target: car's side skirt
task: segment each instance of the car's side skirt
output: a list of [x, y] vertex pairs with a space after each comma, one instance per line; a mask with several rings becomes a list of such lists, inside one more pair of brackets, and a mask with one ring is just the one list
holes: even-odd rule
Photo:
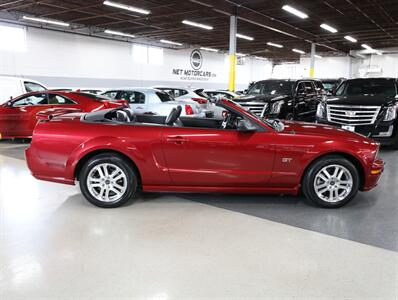
[[289, 188], [285, 187], [230, 187], [208, 186], [183, 186], [147, 185], [143, 185], [142, 190], [145, 192], [178, 192], [187, 193], [191, 192], [202, 193], [236, 193], [271, 194], [282, 194], [297, 195], [299, 191], [299, 186]]

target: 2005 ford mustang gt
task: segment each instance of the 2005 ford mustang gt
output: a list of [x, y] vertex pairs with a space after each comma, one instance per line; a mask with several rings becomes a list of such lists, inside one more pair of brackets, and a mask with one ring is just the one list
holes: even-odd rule
[[297, 194], [301, 191], [314, 203], [324, 207], [340, 207], [352, 200], [359, 190], [366, 191], [376, 186], [385, 165], [378, 157], [379, 145], [371, 140], [360, 135], [326, 125], [304, 123], [262, 120], [229, 100], [221, 100], [217, 104], [225, 110], [223, 120], [187, 117], [181, 117], [179, 108], [174, 108], [168, 117], [150, 116], [135, 116], [127, 109], [113, 109], [84, 114], [74, 113], [48, 117], [47, 121], [42, 119], [36, 127], [31, 145], [26, 152], [28, 165], [33, 175], [38, 179], [69, 184], [79, 181], [82, 193], [92, 204], [102, 207], [118, 207], [134, 197], [139, 187], [144, 191], [269, 193], [286, 194]]

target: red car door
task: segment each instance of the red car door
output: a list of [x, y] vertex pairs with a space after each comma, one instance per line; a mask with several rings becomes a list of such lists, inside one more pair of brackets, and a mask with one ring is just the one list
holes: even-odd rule
[[272, 145], [273, 132], [240, 132], [236, 130], [229, 130], [202, 128], [163, 127], [163, 149], [170, 175], [175, 185], [192, 186], [261, 187], [266, 186], [271, 176], [274, 157], [274, 145]]
[[5, 129], [3, 133], [4, 136], [17, 137], [22, 137], [31, 136], [33, 130], [37, 121], [36, 116], [37, 112], [47, 109], [51, 107], [48, 103], [48, 97], [47, 93], [35, 93], [24, 96], [13, 101], [11, 106], [7, 107], [7, 124]]

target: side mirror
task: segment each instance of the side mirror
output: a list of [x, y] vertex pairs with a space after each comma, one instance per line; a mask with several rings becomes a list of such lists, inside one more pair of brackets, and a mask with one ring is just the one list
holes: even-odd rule
[[242, 119], [238, 121], [237, 127], [237, 131], [242, 132], [252, 132], [257, 131], [257, 127], [250, 122], [251, 121], [244, 119]]
[[7, 103], [6, 101], [6, 106], [12, 108], [10, 107], [14, 107], [12, 105], [12, 101], [8, 101]]

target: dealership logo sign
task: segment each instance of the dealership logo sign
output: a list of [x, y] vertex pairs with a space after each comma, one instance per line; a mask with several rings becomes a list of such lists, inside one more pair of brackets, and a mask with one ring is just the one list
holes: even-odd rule
[[211, 71], [201, 70], [203, 63], [203, 57], [201, 51], [197, 49], [194, 49], [189, 56], [191, 69], [172, 68], [172, 74], [181, 77], [178, 79], [185, 81], [207, 81], [211, 78], [215, 78], [217, 75]]
[[203, 57], [201, 53], [198, 49], [196, 49], [192, 51], [190, 57], [190, 61], [191, 65], [194, 70], [199, 70], [202, 66], [203, 61]]

